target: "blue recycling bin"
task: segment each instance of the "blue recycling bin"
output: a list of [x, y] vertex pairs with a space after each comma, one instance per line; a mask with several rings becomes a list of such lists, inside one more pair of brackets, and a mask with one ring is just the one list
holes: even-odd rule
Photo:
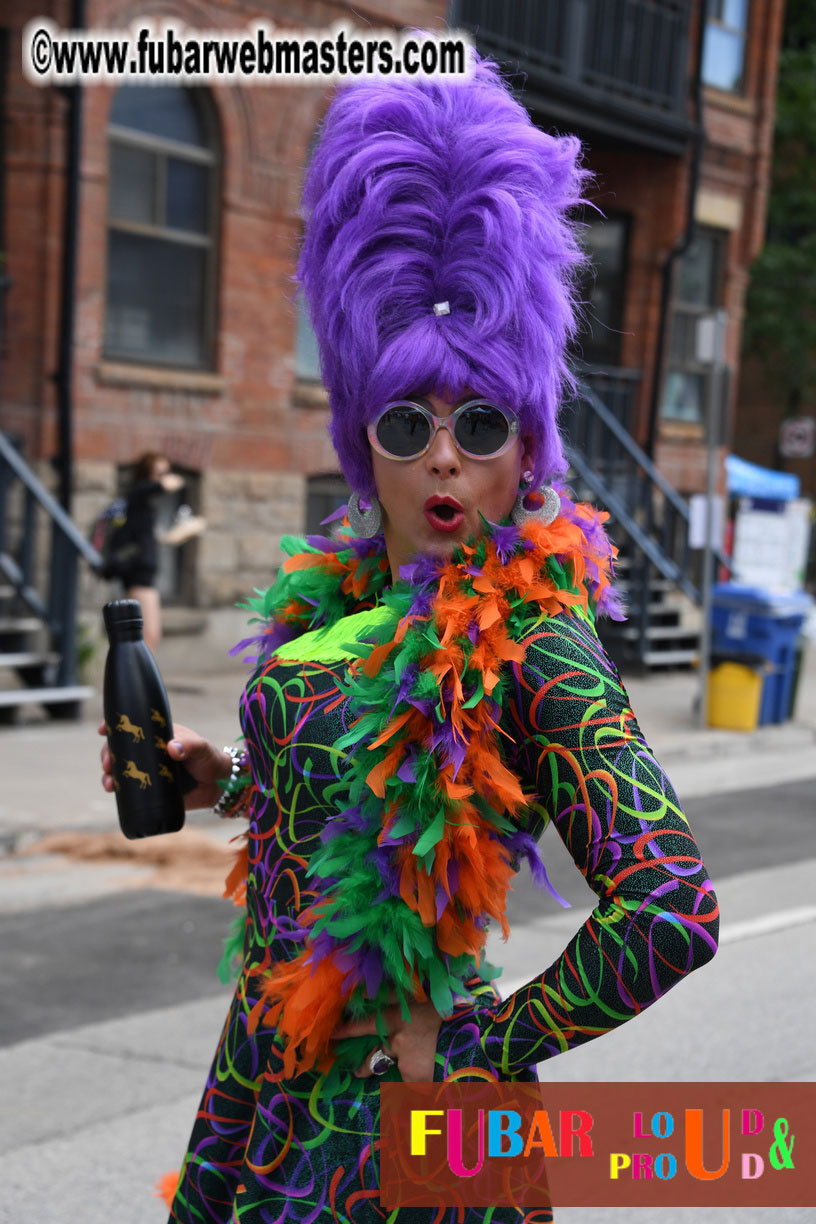
[[758, 720], [760, 725], [785, 722], [790, 716], [799, 634], [812, 605], [812, 598], [804, 592], [777, 594], [757, 588], [721, 582], [712, 588], [712, 653], [736, 660], [764, 661], [765, 672]]

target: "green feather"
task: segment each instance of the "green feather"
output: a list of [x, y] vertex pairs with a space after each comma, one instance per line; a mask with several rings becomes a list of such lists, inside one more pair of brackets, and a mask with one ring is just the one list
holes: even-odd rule
[[216, 969], [217, 976], [222, 983], [226, 985], [238, 975], [243, 958], [243, 948], [247, 917], [245, 910], [235, 916], [230, 926], [229, 932], [224, 940], [222, 957]]

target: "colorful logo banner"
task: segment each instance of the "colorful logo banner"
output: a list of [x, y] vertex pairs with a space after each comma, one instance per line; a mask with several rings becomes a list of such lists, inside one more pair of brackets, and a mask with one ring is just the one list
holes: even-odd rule
[[483, 1207], [506, 1202], [526, 1212], [561, 1207], [771, 1206], [816, 1206], [816, 1083], [588, 1083], [526, 1084], [458, 1082], [381, 1084], [381, 1204], [387, 1209], [410, 1207]]

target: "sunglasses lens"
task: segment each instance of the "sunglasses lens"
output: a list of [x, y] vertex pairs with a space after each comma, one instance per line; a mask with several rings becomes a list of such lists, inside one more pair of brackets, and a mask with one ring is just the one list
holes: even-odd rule
[[381, 416], [376, 426], [376, 438], [383, 450], [396, 457], [405, 458], [420, 454], [428, 444], [432, 427], [424, 414], [415, 407], [408, 405], [399, 405], [391, 408]]
[[471, 404], [457, 419], [455, 430], [456, 440], [461, 449], [471, 455], [478, 456], [490, 456], [499, 451], [506, 443], [510, 434], [510, 424], [506, 416], [494, 405], [486, 402]]

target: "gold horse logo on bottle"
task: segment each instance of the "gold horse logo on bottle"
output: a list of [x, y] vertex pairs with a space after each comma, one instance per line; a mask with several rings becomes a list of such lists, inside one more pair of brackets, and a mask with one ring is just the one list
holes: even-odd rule
[[152, 782], [148, 773], [139, 770], [134, 761], [128, 760], [126, 764], [126, 768], [123, 773], [123, 777], [128, 777], [139, 781], [141, 791], [152, 786]]
[[144, 730], [139, 726], [133, 724], [127, 715], [120, 714], [118, 723], [115, 730], [125, 732], [129, 734], [133, 737], [134, 743], [145, 742]]

